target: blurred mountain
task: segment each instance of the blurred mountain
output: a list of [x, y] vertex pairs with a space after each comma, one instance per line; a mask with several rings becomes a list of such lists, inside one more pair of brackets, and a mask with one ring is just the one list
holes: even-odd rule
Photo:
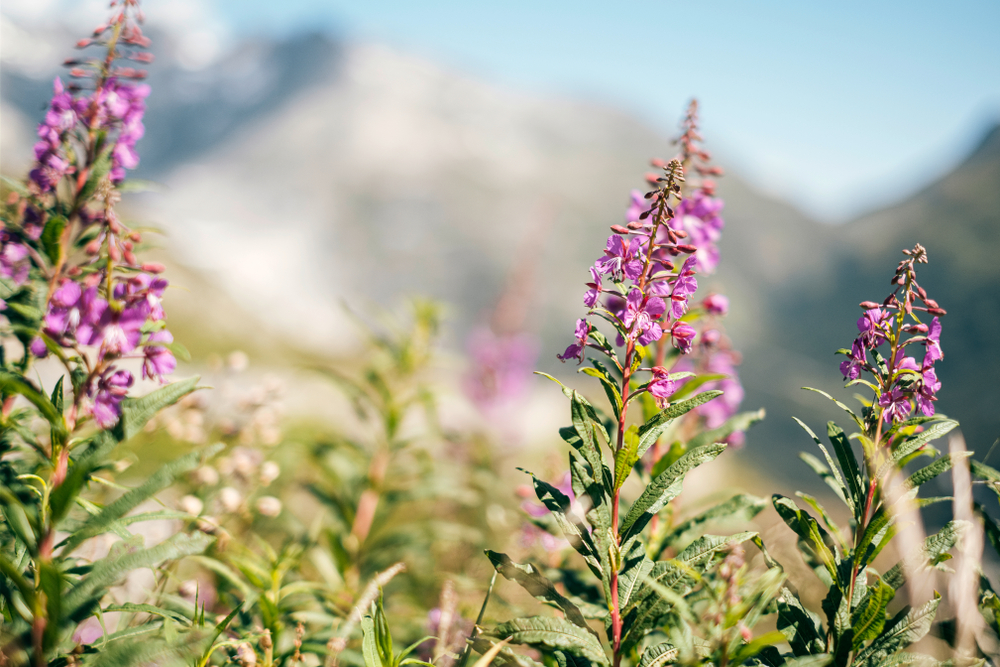
[[[900, 203], [830, 230], [831, 237], [801, 246], [801, 252], [829, 267], [824, 271], [804, 270], [772, 291], [762, 317], [770, 322], [766, 344], [747, 346], [743, 371], [749, 405], [767, 404], [771, 416], [753, 436], [753, 442], [798, 442], [806, 448], [810, 441], [787, 417], [794, 413], [819, 429], [827, 418], [842, 421], [837, 409], [819, 395], [796, 390], [802, 385], [825, 389], [852, 406], [855, 388], [833, 391], [842, 387], [833, 350], [849, 346], [857, 332], [855, 324], [863, 300], [881, 301], [890, 291], [889, 281], [904, 250], [920, 243], [928, 250], [929, 264], [918, 266], [918, 281], [949, 313], [942, 319], [944, 359], [935, 366], [943, 384], [936, 410], [960, 421], [968, 448], [984, 458], [1000, 435], [1000, 386], [995, 379], [1000, 376], [1000, 262], [1000, 126], [987, 132], [977, 149], [954, 171]], [[789, 475], [807, 472], [803, 464], [788, 459], [775, 461]], [[998, 451], [988, 461], [997, 466]]]
[[[216, 63], [199, 70], [186, 70], [172, 54], [170, 36], [163, 36], [149, 82], [153, 87], [137, 177], [161, 181], [164, 189], [131, 198], [136, 217], [154, 222], [167, 233], [165, 251], [183, 266], [188, 283], [213, 285], [212, 299], [177, 291], [175, 325], [204, 341], [269, 340], [328, 354], [347, 351], [353, 332], [340, 302], [362, 310], [420, 293], [448, 301], [457, 338], [489, 317], [501, 294], [513, 284], [529, 285], [516, 299], [513, 318], [544, 341], [541, 368], [572, 374], [553, 357], [566, 346], [581, 309], [588, 267], [602, 252], [609, 225], [621, 222], [631, 188], [642, 187], [649, 157], [673, 155], [670, 140], [626, 114], [586, 102], [521, 94], [380, 46], [337, 42], [310, 35], [281, 42], [247, 42]], [[726, 203], [721, 271], [700, 282], [733, 298], [728, 332], [745, 355], [743, 374], [749, 408], [766, 407], [770, 417], [750, 434], [745, 461], [760, 464], [760, 449], [774, 454], [766, 463], [790, 480], [806, 471], [793, 453], [811, 446], [788, 416], [794, 414], [816, 425], [839, 414], [820, 396], [798, 390], [803, 384], [830, 390], [842, 387], [833, 350], [850, 345], [861, 299], [882, 299], [902, 248], [921, 242], [929, 251], [931, 264], [921, 269], [921, 283], [951, 313], [945, 321], [941, 410], [962, 420], [972, 448], [988, 447], [998, 433], [996, 411], [999, 355], [987, 345], [997, 339], [1000, 290], [997, 265], [1000, 141], [995, 130], [966, 164], [905, 202], [838, 228], [816, 223], [786, 203], [755, 191], [733, 174], [720, 181]], [[38, 118], [49, 94], [53, 72], [22, 67], [5, 52], [0, 78], [5, 172], [24, 170], [31, 143], [11, 143]]]

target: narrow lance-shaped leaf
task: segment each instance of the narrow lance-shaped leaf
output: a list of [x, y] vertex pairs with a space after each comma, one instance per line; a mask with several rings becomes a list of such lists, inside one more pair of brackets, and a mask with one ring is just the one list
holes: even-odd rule
[[193, 469], [197, 466], [202, 456], [211, 456], [223, 447], [219, 444], [200, 451], [192, 452], [162, 467], [140, 486], [130, 490], [113, 502], [109, 504], [98, 514], [91, 517], [65, 540], [62, 553], [69, 554], [84, 541], [105, 531], [108, 527], [154, 494], [171, 485], [178, 475]]
[[621, 532], [623, 545], [640, 533], [647, 524], [666, 504], [680, 493], [683, 479], [686, 474], [701, 464], [711, 461], [718, 457], [726, 448], [725, 443], [715, 443], [688, 452], [653, 480], [631, 507], [622, 523]]
[[911, 556], [890, 568], [883, 576], [883, 580], [894, 589], [897, 590], [905, 584], [907, 572], [917, 572], [934, 565], [942, 555], [954, 547], [960, 536], [968, 527], [968, 523], [963, 521], [950, 521], [935, 534], [927, 537], [919, 553]]
[[822, 629], [817, 620], [801, 604], [796, 596], [785, 587], [777, 599], [777, 627], [785, 636], [796, 656], [814, 655], [823, 653], [825, 649], [825, 642]]
[[486, 554], [497, 571], [507, 579], [516, 582], [532, 595], [541, 601], [552, 604], [563, 611], [571, 622], [587, 630], [592, 631], [578, 608], [571, 602], [556, 590], [555, 586], [531, 564], [516, 564], [505, 554], [486, 550]]
[[202, 533], [192, 535], [178, 534], [155, 546], [147, 549], [142, 549], [103, 559], [97, 562], [92, 570], [64, 596], [63, 607], [65, 615], [78, 621], [83, 620], [89, 605], [95, 604], [103, 594], [104, 589], [114, 584], [132, 570], [145, 567], [150, 567], [166, 560], [171, 560], [203, 552], [214, 539]]
[[514, 619], [497, 625], [490, 634], [500, 639], [510, 638], [511, 643], [529, 645], [547, 651], [559, 650], [579, 656], [599, 665], [608, 665], [609, 661], [599, 641], [593, 634], [562, 618], [536, 616], [532, 617]]
[[885, 664], [886, 659], [924, 637], [929, 631], [941, 599], [936, 597], [919, 608], [897, 616], [886, 628], [882, 634], [868, 647], [857, 654], [854, 664], [859, 666], [873, 666]]
[[715, 390], [701, 393], [690, 399], [672, 405], [659, 412], [640, 427], [638, 432], [639, 438], [638, 457], [642, 457], [645, 453], [659, 438], [669, 426], [671, 421], [685, 414], [695, 408], [723, 394], [722, 391]]
[[808, 545], [819, 560], [826, 568], [832, 578], [836, 581], [837, 573], [837, 559], [827, 544], [830, 540], [829, 536], [809, 514], [799, 509], [794, 502], [787, 498], [779, 495], [772, 496], [772, 502], [779, 515], [792, 530]]

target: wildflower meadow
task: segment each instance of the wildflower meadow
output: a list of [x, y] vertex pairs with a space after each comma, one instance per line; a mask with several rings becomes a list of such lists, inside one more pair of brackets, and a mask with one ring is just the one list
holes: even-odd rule
[[[305, 370], [343, 400], [333, 429], [284, 418], [282, 381], [248, 379], [240, 352], [193, 377], [186, 347], [170, 332], [170, 285], [163, 264], [146, 259], [157, 233], [122, 214], [122, 200], [147, 185], [128, 176], [140, 164], [152, 53], [138, 0], [115, 0], [108, 21], [82, 40], [38, 121], [33, 166], [23, 179], [4, 179], [0, 296], [0, 665], [109, 665], [439, 667], [891, 666], [995, 664], [1000, 651], [1000, 601], [990, 577], [1000, 549], [1000, 529], [971, 491], [975, 483], [1000, 496], [1000, 472], [973, 459], [937, 400], [949, 390], [936, 373], [948, 350], [948, 304], [934, 301], [935, 285], [919, 275], [935, 258], [930, 240], [914, 238], [856, 311], [856, 338], [827, 358], [828, 384], [807, 390], [809, 400], [835, 403], [843, 419], [825, 425], [802, 422], [802, 492], [761, 498], [715, 472], [733, 448], [767, 468], [767, 444], [748, 446], [746, 437], [762, 419], [791, 419], [744, 405], [739, 342], [726, 333], [730, 299], [705, 287], [727, 257], [718, 247], [727, 230], [717, 183], [726, 176], [704, 147], [697, 101], [685, 109], [671, 159], [653, 159], [606, 238], [582, 236], [595, 261], [579, 269], [578, 320], [560, 350], [540, 350], [561, 360], [562, 374], [531, 373], [540, 345], [522, 332], [517, 284], [494, 313], [494, 326], [472, 333], [467, 373], [456, 381], [472, 405], [506, 428], [485, 429], [449, 419], [440, 360], [445, 310], [431, 299], [413, 298], [405, 312], [361, 313], [363, 345], [348, 363], [308, 362]], [[512, 446], [520, 413], [512, 401], [533, 378], [563, 400], [562, 424], [543, 453]], [[941, 528], [926, 532], [920, 510], [935, 504], [950, 514]], [[937, 478], [951, 479], [951, 495], [934, 495], [921, 488]]]

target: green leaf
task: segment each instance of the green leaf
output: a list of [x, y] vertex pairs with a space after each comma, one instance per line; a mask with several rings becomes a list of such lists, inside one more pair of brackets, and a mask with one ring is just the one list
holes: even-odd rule
[[[805, 430], [822, 452], [829, 466], [829, 471], [833, 475], [835, 483], [827, 479], [825, 474], [821, 470], [816, 471], [840, 497], [856, 516], [863, 505], [864, 496], [860, 490], [863, 486], [863, 482], [860, 477], [860, 472], [858, 472], [854, 482], [849, 485], [844, 479], [842, 472], [816, 434], [803, 422], [797, 418], [793, 417], [800, 427]], [[857, 468], [857, 464], [852, 451], [848, 446], [848, 457], [845, 462], [842, 458], [842, 463], [846, 462], [852, 476]], [[807, 459], [803, 459], [812, 467], [816, 470], [815, 466]], [[854, 470], [850, 468], [850, 461], [854, 461]]]
[[698, 529], [711, 522], [724, 520], [731, 521], [749, 521], [762, 511], [767, 505], [767, 501], [762, 498], [747, 494], [739, 494], [677, 525], [665, 536], [662, 546], [656, 555], [666, 547], [677, 547], [691, 531]]
[[816, 498], [807, 494], [800, 492], [796, 492], [796, 495], [806, 502], [809, 505], [819, 514], [824, 523], [842, 549], [846, 549], [846, 545], [843, 538], [842, 530], [828, 514], [825, 509]]
[[688, 448], [694, 448], [715, 442], [722, 442], [732, 433], [746, 431], [753, 425], [763, 420], [766, 415], [766, 411], [762, 408], [756, 411], [746, 411], [733, 416], [717, 428], [702, 431], [688, 441]]
[[650, 646], [643, 652], [637, 667], [664, 667], [677, 661], [678, 657], [678, 651], [673, 645], [668, 642], [661, 642], [661, 643]]
[[497, 571], [507, 579], [516, 582], [537, 599], [553, 605], [563, 611], [569, 621], [587, 630], [592, 632], [580, 610], [571, 602], [557, 591], [554, 585], [531, 564], [516, 564], [505, 554], [486, 550], [486, 554]]
[[182, 624], [187, 625], [191, 623], [190, 619], [180, 613], [154, 606], [155, 605], [126, 602], [121, 604], [113, 604], [109, 605], [102, 610], [103, 613], [117, 612], [144, 613], [165, 618], [169, 618]]
[[362, 651], [365, 663], [365, 667], [390, 667], [382, 662], [378, 647], [374, 622], [370, 615], [366, 615], [361, 619], [362, 633], [363, 631]]
[[620, 392], [618, 384], [603, 364], [595, 359], [589, 359], [595, 368], [581, 368], [579, 372], [597, 378], [603, 386], [616, 419], [620, 418], [623, 399]]
[[526, 618], [517, 618], [497, 625], [490, 634], [500, 639], [510, 638], [512, 643], [529, 645], [547, 651], [560, 650], [601, 665], [608, 665], [609, 661], [601, 644], [594, 635], [563, 618], [558, 618], [534, 616]]
[[852, 447], [843, 430], [832, 421], [827, 424], [827, 433], [836, 453], [855, 507], [863, 507], [863, 503], [866, 496], [864, 481]]
[[904, 481], [905, 488], [914, 489], [919, 487], [928, 481], [951, 469], [956, 461], [960, 461], [971, 456], [973, 452], [963, 451], [965, 452], [952, 453], [938, 459], [929, 465], [915, 472]]
[[143, 429], [147, 422], [161, 410], [171, 405], [196, 389], [197, 384], [200, 378], [196, 376], [182, 381], [175, 382], [154, 391], [140, 398], [128, 398], [121, 402], [122, 415], [114, 430], [116, 439], [120, 442], [128, 440]]
[[195, 533], [194, 535], [176, 534], [169, 539], [151, 548], [127, 551], [128, 545], [120, 543], [125, 548], [97, 562], [89, 573], [65, 595], [63, 607], [66, 616], [80, 622], [88, 616], [91, 609], [103, 595], [106, 588], [116, 583], [130, 571], [141, 568], [150, 567], [167, 560], [172, 560], [203, 552], [215, 539], [202, 533]]
[[817, 619], [807, 610], [803, 607], [796, 596], [788, 588], [783, 588], [781, 594], [777, 599], [777, 608], [778, 612], [777, 627], [785, 636], [796, 656], [801, 656], [821, 654], [825, 651], [825, 642], [822, 629]]
[[111, 169], [111, 157], [114, 146], [112, 145], [100, 151], [92, 164], [91, 169], [86, 182], [76, 198], [77, 203], [81, 204], [86, 202], [94, 195], [101, 181]]
[[802, 389], [820, 394], [835, 403], [836, 405], [850, 416], [860, 428], [864, 428], [863, 421], [847, 406], [826, 392], [821, 390], [809, 387], [802, 387]]
[[[946, 434], [958, 426], [958, 422], [951, 420], [945, 420], [934, 424], [918, 434], [911, 436], [896, 446], [893, 451], [891, 461], [898, 465], [907, 456], [914, 452], [925, 444]], [[880, 471], [880, 476], [883, 471]]]
[[614, 491], [620, 489], [630, 474], [635, 464], [639, 459], [638, 449], [639, 445], [639, 438], [637, 434], [637, 428], [633, 425], [628, 428], [623, 436], [623, 446], [615, 453], [615, 478]]
[[944, 554], [955, 546], [961, 534], [967, 529], [969, 524], [964, 521], [950, 521], [935, 534], [927, 537], [919, 553], [911, 556], [895, 565], [885, 573], [882, 579], [896, 591], [905, 584], [907, 573], [919, 572], [926, 568], [934, 566]]
[[587, 527], [578, 520], [572, 517], [570, 499], [558, 489], [531, 474], [537, 498], [552, 512], [552, 517], [556, 522], [571, 545], [582, 555], [595, 576], [603, 577], [605, 569], [606, 555], [599, 552]]
[[884, 629], [886, 618], [886, 608], [895, 595], [895, 589], [883, 582], [881, 578], [877, 578], [876, 583], [867, 587], [867, 592], [861, 602], [852, 612], [851, 625], [854, 632], [852, 649], [857, 652], [865, 643], [878, 637]]
[[3, 503], [5, 521], [12, 532], [34, 552], [36, 544], [36, 538], [34, 530], [22, 504], [15, 495], [5, 488], [0, 487], [0, 503]]
[[50, 218], [46, 223], [39, 240], [46, 254], [52, 265], [58, 264], [62, 258], [63, 254], [63, 247], [61, 242], [62, 236], [67, 224], [67, 219], [63, 216], [57, 215]]
[[0, 391], [9, 394], [19, 394], [33, 404], [59, 435], [65, 437], [66, 433], [66, 426], [61, 413], [53, 404], [49, 397], [37, 389], [29, 382], [19, 375], [6, 371], [0, 371]]
[[690, 399], [669, 406], [655, 415], [640, 427], [638, 432], [639, 438], [638, 455], [640, 459], [645, 453], [659, 438], [670, 425], [671, 421], [687, 413], [693, 409], [723, 394], [722, 391], [715, 390], [701, 393]]
[[800, 538], [800, 543], [808, 546], [812, 553], [826, 568], [833, 580], [837, 581], [837, 566], [838, 560], [828, 546], [832, 542], [830, 537], [809, 514], [799, 509], [791, 499], [775, 494], [772, 498], [772, 503], [780, 516], [785, 522]]
[[638, 535], [652, 518], [669, 502], [681, 492], [683, 479], [686, 474], [701, 464], [714, 460], [728, 447], [720, 442], [689, 451], [653, 480], [633, 504], [622, 523], [620, 534], [623, 545]]
[[854, 664], [860, 667], [869, 665], [873, 667], [886, 664], [886, 660], [895, 653], [918, 641], [926, 635], [930, 628], [940, 601], [940, 597], [936, 597], [919, 608], [897, 616], [878, 638], [868, 647], [857, 654]]
[[221, 450], [225, 446], [220, 443], [203, 450], [194, 451], [162, 467], [138, 487], [130, 490], [108, 505], [98, 514], [91, 517], [86, 521], [69, 536], [62, 545], [62, 554], [69, 554], [85, 540], [107, 531], [112, 524], [153, 495], [171, 485], [178, 476], [197, 467], [202, 457], [209, 457]]
[[56, 644], [60, 634], [63, 616], [62, 609], [62, 593], [63, 585], [61, 572], [51, 561], [39, 560], [38, 567], [39, 590], [44, 594], [47, 623], [45, 627], [44, 635], [45, 645], [50, 647]]
[[784, 641], [785, 637], [781, 632], [773, 631], [754, 638], [750, 641], [740, 647], [731, 658], [733, 665], [740, 665], [757, 655], [765, 648]]

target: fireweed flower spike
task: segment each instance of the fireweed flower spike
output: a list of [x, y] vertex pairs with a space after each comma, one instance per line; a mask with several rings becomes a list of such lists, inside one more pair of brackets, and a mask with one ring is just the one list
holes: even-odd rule
[[[907, 258], [900, 263], [892, 280], [895, 290], [880, 304], [868, 300], [860, 305], [865, 310], [857, 323], [859, 333], [850, 350], [840, 350], [848, 359], [840, 364], [841, 374], [853, 384], [864, 384], [876, 391], [874, 406], [881, 422], [892, 424], [904, 421], [917, 408], [926, 418], [935, 415], [936, 392], [941, 388], [933, 365], [942, 358], [940, 317], [944, 312], [917, 283], [915, 265], [927, 262], [926, 250], [918, 244], [911, 250], [903, 251]], [[923, 361], [919, 364], [914, 357], [905, 355], [907, 346], [922, 344], [925, 348]], [[929, 325], [919, 320], [921, 312], [933, 315]], [[878, 353], [878, 348], [888, 344], [887, 359]], [[861, 378], [862, 370], [872, 375], [872, 381]], [[869, 353], [873, 355], [874, 363], [868, 361]]]
[[118, 65], [122, 58], [149, 62], [153, 59], [144, 50], [149, 44], [139, 25], [141, 14], [136, 0], [116, 0], [111, 20], [78, 47], [103, 47], [101, 57], [73, 60], [70, 85], [56, 78], [48, 110], [38, 129], [34, 165], [29, 172], [27, 193], [7, 202], [18, 217], [4, 219], [0, 268], [5, 300], [22, 298], [18, 289], [29, 280], [40, 281], [45, 298], [41, 321], [16, 321], [17, 326], [38, 332], [26, 340], [25, 365], [56, 350], [72, 381], [74, 422], [89, 413], [97, 425], [107, 429], [119, 419], [121, 402], [135, 382], [132, 374], [118, 367], [121, 359], [141, 359], [143, 378], [161, 381], [176, 368], [161, 301], [168, 282], [159, 276], [162, 266], [140, 263], [136, 255], [143, 237], [120, 221], [115, 207], [121, 197], [116, 187], [139, 162], [136, 144], [144, 136], [143, 117], [150, 87], [136, 81], [145, 77], [145, 71]]

